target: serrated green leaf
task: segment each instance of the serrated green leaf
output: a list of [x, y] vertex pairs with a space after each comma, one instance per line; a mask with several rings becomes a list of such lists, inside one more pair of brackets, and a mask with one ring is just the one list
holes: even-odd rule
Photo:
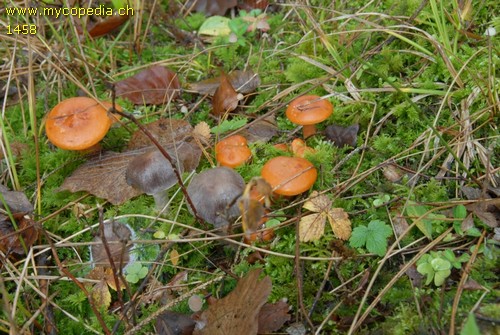
[[248, 122], [248, 118], [235, 118], [231, 120], [226, 120], [221, 123], [220, 125], [216, 126], [211, 129], [211, 132], [215, 134], [222, 134], [227, 132], [236, 130], [244, 126]]
[[349, 240], [350, 245], [355, 248], [360, 248], [366, 245], [366, 237], [368, 232], [368, 228], [365, 226], [357, 226], [352, 232], [352, 234]]

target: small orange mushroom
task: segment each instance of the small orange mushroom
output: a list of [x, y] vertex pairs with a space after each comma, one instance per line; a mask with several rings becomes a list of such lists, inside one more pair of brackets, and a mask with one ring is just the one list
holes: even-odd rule
[[293, 100], [287, 108], [286, 115], [290, 121], [303, 126], [303, 137], [308, 138], [316, 133], [316, 129], [315, 124], [319, 123], [327, 119], [333, 113], [333, 105], [327, 100], [315, 95], [303, 95]]
[[47, 136], [51, 143], [62, 149], [71, 150], [85, 150], [90, 148], [97, 144], [106, 134], [112, 124], [112, 120], [108, 117], [106, 109], [101, 106], [96, 100], [86, 97], [74, 97], [62, 101], [58, 104], [48, 113], [45, 127]]
[[217, 143], [215, 149], [216, 155], [216, 159], [222, 167], [223, 166], [234, 168], [244, 164], [251, 156], [251, 152], [248, 146], [246, 138], [240, 135], [233, 135], [222, 140]]
[[272, 186], [274, 193], [286, 196], [294, 196], [302, 193], [310, 189], [316, 180], [317, 176], [317, 172], [312, 163], [305, 159], [300, 157], [294, 157], [278, 156], [268, 161], [264, 166], [261, 172], [261, 176]]

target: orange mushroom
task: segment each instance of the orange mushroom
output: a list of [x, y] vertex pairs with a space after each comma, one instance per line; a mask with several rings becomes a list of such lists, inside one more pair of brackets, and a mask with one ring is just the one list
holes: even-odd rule
[[246, 138], [240, 135], [233, 135], [222, 140], [217, 143], [215, 149], [216, 155], [216, 159], [220, 165], [233, 168], [237, 167], [245, 163], [251, 156], [251, 152], [248, 146]]
[[268, 161], [264, 166], [261, 172], [261, 176], [272, 186], [274, 193], [287, 196], [292, 196], [300, 194], [310, 189], [316, 180], [317, 176], [317, 172], [312, 163], [305, 159], [300, 157], [294, 157], [278, 156]]
[[286, 111], [286, 115], [290, 121], [303, 126], [303, 137], [308, 138], [316, 133], [316, 129], [315, 124], [322, 122], [332, 114], [333, 110], [333, 105], [327, 100], [315, 95], [303, 95], [293, 100], [289, 105]]
[[112, 120], [108, 117], [106, 109], [101, 106], [96, 100], [86, 97], [74, 97], [62, 101], [58, 104], [48, 113], [45, 127], [47, 136], [51, 143], [62, 149], [71, 150], [85, 150], [90, 148], [97, 144], [106, 134], [112, 124]]

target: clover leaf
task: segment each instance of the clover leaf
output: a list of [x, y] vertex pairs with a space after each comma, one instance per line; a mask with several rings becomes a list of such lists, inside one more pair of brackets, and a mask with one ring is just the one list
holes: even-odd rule
[[126, 268], [127, 275], [125, 277], [127, 281], [134, 284], [138, 282], [141, 279], [145, 278], [148, 272], [148, 268], [143, 266], [142, 267], [142, 263], [136, 262]]

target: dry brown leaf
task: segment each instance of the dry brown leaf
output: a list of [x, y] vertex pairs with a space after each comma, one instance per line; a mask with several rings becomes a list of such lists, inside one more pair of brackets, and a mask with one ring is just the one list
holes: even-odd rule
[[275, 119], [274, 114], [265, 118], [255, 122], [252, 122], [249, 126], [242, 130], [239, 134], [245, 137], [249, 143], [260, 142], [268, 142], [270, 139], [278, 134], [278, 130]]
[[156, 334], [161, 335], [185, 335], [192, 334], [195, 326], [195, 321], [188, 316], [180, 313], [170, 311], [166, 311], [158, 316], [155, 323]]
[[299, 226], [299, 241], [304, 242], [315, 241], [319, 239], [323, 236], [326, 218], [322, 213], [316, 213], [304, 216], [300, 219]]
[[[118, 268], [123, 268], [130, 263], [132, 258], [130, 254], [131, 246], [126, 244], [133, 238], [133, 233], [131, 229], [128, 225], [115, 221], [102, 223], [104, 224], [104, 236], [114, 265]], [[99, 243], [91, 245], [91, 251], [92, 263], [96, 266], [107, 268], [111, 267], [109, 258], [101, 236], [97, 236], [92, 240]]]
[[0, 213], [0, 251], [9, 256], [14, 255], [14, 256], [26, 254], [25, 250], [29, 250], [38, 237], [38, 230], [36, 228], [32, 219], [22, 213], [16, 213], [12, 215], [17, 224], [17, 231], [14, 227], [9, 217]]
[[[187, 121], [168, 118], [161, 118], [156, 121], [143, 125], [149, 132], [159, 143], [161, 145], [165, 147], [174, 143], [182, 141], [188, 138], [193, 133], [193, 128]], [[137, 130], [131, 137], [128, 146], [128, 150], [131, 150], [153, 146], [153, 144], [147, 135], [141, 130]]]
[[114, 205], [118, 205], [123, 203], [128, 200], [141, 194], [142, 192], [128, 185], [125, 178], [125, 172], [130, 161], [139, 155], [142, 151], [133, 151], [135, 152], [124, 153], [108, 152], [93, 158], [83, 164], [74, 171], [72, 175], [66, 178], [58, 190], [62, 191], [66, 190], [72, 192], [86, 191], [96, 196], [107, 200]]
[[251, 11], [253, 9], [259, 9], [264, 10], [269, 5], [269, 1], [267, 0], [242, 0], [238, 5], [239, 8], [247, 11]]
[[[236, 70], [228, 74], [225, 74], [231, 85], [238, 93], [244, 94], [248, 94], [254, 92], [260, 85], [260, 77], [255, 73], [251, 70], [244, 71]], [[197, 93], [202, 94], [214, 95], [221, 82], [221, 76], [207, 79], [196, 83], [190, 84], [189, 88]]]
[[225, 297], [217, 301], [201, 314], [193, 334], [195, 335], [243, 334], [248, 335], [258, 334], [258, 320], [259, 312], [265, 303], [271, 291], [272, 286], [270, 278], [266, 276], [261, 280], [258, 279], [262, 270], [256, 269], [250, 272], [244, 277], [240, 279], [235, 289]]
[[90, 297], [95, 305], [106, 308], [106, 309], [110, 306], [111, 302], [111, 294], [105, 279], [102, 279], [97, 283], [93, 285], [91, 292]]
[[359, 128], [359, 124], [354, 124], [348, 127], [344, 127], [337, 125], [330, 125], [326, 127], [325, 132], [325, 137], [329, 140], [333, 142], [335, 146], [341, 148], [347, 145], [352, 147], [356, 147], [357, 139], [357, 135]]
[[120, 26], [127, 21], [129, 17], [126, 15], [118, 15], [116, 12], [114, 15], [108, 16], [103, 20], [96, 22], [97, 23], [88, 24], [87, 27], [88, 32], [91, 37], [97, 37], [102, 36], [111, 32]]
[[[109, 287], [115, 291], [117, 291], [117, 287], [115, 279], [111, 268], [107, 268], [100, 266], [96, 266], [87, 276], [88, 279], [100, 280], [104, 280], [108, 285]], [[125, 284], [123, 280], [120, 276], [117, 275], [116, 278], [120, 287], [120, 290], [124, 290], [126, 288]]]
[[0, 201], [0, 209], [5, 209], [4, 201], [10, 212], [14, 214], [21, 213], [29, 213], [33, 211], [33, 207], [25, 193], [18, 191], [11, 191], [6, 187], [0, 184], [0, 192], [3, 198], [3, 201]]
[[351, 226], [351, 222], [348, 217], [348, 215], [343, 208], [333, 208], [327, 211], [327, 215], [329, 222], [334, 233], [336, 237], [342, 240], [347, 240], [350, 238], [352, 230]]
[[343, 240], [347, 240], [351, 235], [351, 223], [346, 212], [341, 208], [331, 208], [333, 202], [324, 194], [320, 195], [317, 191], [313, 191], [308, 199], [302, 207], [316, 213], [302, 217], [299, 223], [299, 240], [305, 242], [317, 240], [323, 236], [324, 232], [324, 227], [327, 217], [336, 237]]
[[212, 113], [216, 116], [221, 116], [232, 111], [237, 108], [239, 100], [238, 94], [233, 87], [230, 82], [227, 76], [222, 72], [221, 74], [219, 87], [215, 91], [212, 101]]
[[206, 14], [208, 16], [218, 15], [222, 16], [231, 8], [235, 7], [237, 4], [237, 0], [190, 0], [186, 3], [185, 8], [198, 12]]
[[177, 74], [162, 66], [156, 65], [142, 71], [131, 77], [120, 81], [115, 84], [116, 94], [117, 96], [125, 98], [137, 105], [150, 104], [164, 104], [179, 96], [180, 84]]
[[279, 330], [285, 323], [291, 319], [291, 315], [288, 312], [290, 308], [286, 302], [282, 301], [277, 302], [272, 304], [267, 302], [261, 309], [259, 313], [258, 324], [258, 334], [265, 334], [274, 332]]

